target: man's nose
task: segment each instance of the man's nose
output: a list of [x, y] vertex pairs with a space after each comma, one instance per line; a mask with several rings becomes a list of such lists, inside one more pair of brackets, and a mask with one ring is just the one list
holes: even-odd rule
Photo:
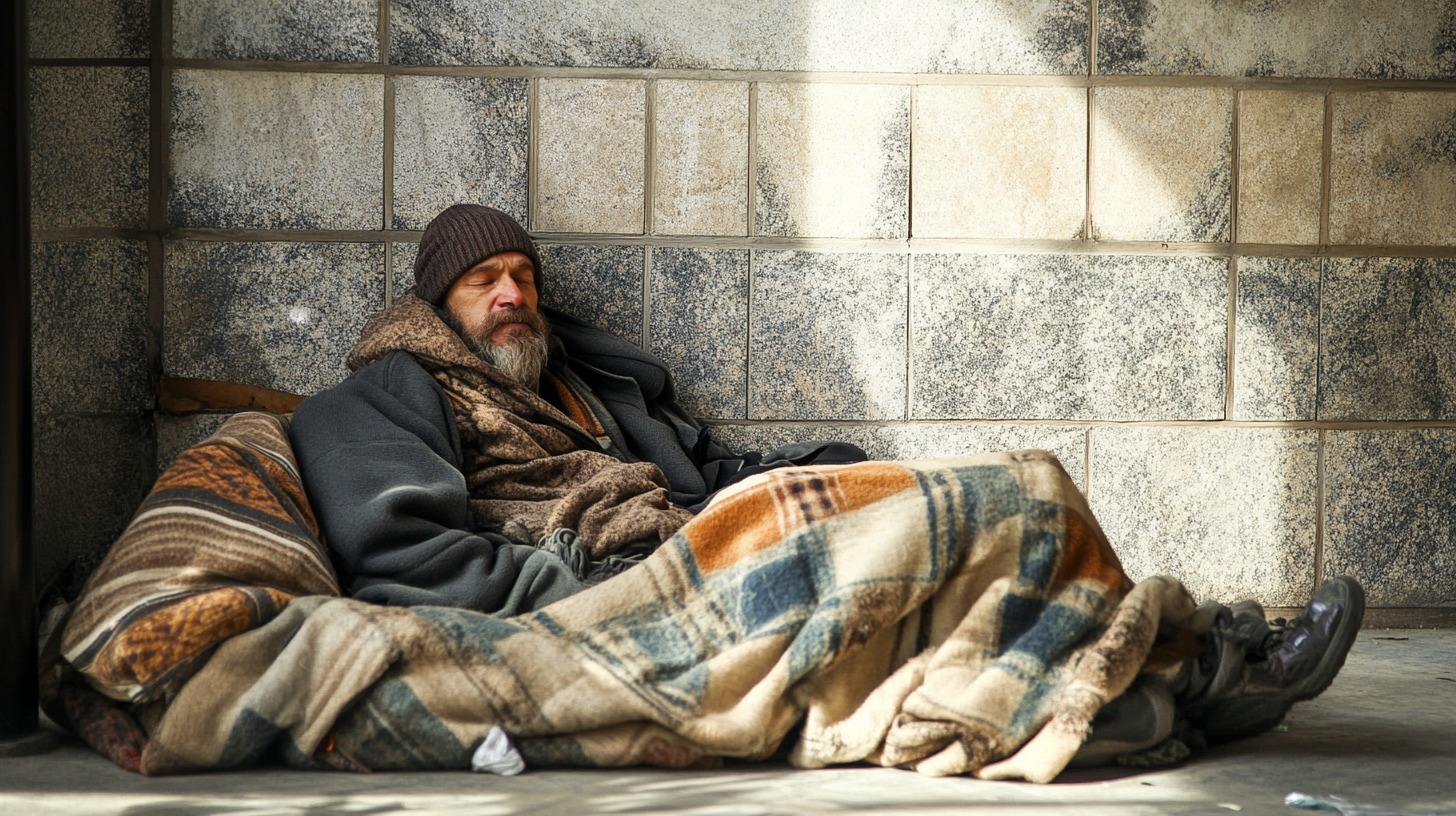
[[492, 305], [492, 311], [496, 311], [519, 308], [523, 303], [522, 294], [519, 287], [511, 277], [506, 276], [496, 283], [495, 292], [495, 299]]

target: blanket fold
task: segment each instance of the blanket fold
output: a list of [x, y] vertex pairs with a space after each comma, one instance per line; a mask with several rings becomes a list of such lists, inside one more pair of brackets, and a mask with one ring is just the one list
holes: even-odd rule
[[[170, 700], [142, 755], [142, 772], [158, 774], [248, 765], [272, 754], [298, 765], [364, 769], [468, 768], [474, 747], [497, 725], [513, 738], [528, 764], [698, 766], [725, 757], [763, 760], [783, 748], [799, 767], [865, 761], [940, 774], [968, 773], [1046, 781], [1061, 771], [1080, 745], [1098, 708], [1125, 690], [1143, 667], [1160, 629], [1186, 625], [1195, 607], [1181, 584], [1170, 579], [1129, 582], [1079, 491], [1050, 453], [1024, 451], [944, 460], [781, 469], [755, 476], [727, 490], [646, 561], [609, 581], [529, 615], [508, 619], [441, 607], [387, 608], [341, 598], [277, 565], [251, 584], [281, 591], [283, 611], [223, 640]], [[226, 430], [236, 440], [269, 425], [253, 418]], [[293, 531], [306, 538], [315, 534], [301, 513]]]

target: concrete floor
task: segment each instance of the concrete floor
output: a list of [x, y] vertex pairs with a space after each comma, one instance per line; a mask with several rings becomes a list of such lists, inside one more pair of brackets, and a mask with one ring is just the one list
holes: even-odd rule
[[1007, 814], [1282, 814], [1317, 813], [1284, 805], [1289, 792], [1341, 797], [1346, 816], [1456, 814], [1456, 630], [1365, 630], [1360, 636], [1341, 676], [1323, 697], [1295, 708], [1280, 730], [1201, 753], [1175, 769], [1140, 773], [1082, 772], [1048, 785], [921, 777], [911, 772], [873, 767], [801, 771], [775, 766], [749, 766], [720, 771], [608, 770], [530, 771], [514, 779], [458, 772], [357, 775], [277, 769], [152, 779], [125, 773], [73, 741], [43, 755], [0, 759], [0, 814], [118, 814], [154, 816], [429, 813], [436, 814], [692, 814], [696, 816], [833, 813], [936, 815], [944, 813]]

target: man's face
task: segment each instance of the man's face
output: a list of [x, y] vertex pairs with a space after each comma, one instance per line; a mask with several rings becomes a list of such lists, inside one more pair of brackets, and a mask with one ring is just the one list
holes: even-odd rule
[[522, 253], [513, 251], [492, 255], [463, 274], [449, 289], [442, 304], [449, 322], [476, 353], [522, 383], [534, 387], [548, 352], [546, 322], [537, 311], [538, 295], [535, 283], [535, 269], [529, 257]]

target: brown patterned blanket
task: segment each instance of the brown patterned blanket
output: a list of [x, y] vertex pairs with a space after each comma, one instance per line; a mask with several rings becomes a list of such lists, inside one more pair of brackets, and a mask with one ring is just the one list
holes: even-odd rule
[[799, 767], [865, 761], [935, 773], [1048, 781], [1060, 772], [1082, 743], [1093, 715], [1147, 667], [1160, 626], [1185, 626], [1195, 609], [1183, 586], [1167, 578], [1130, 583], [1076, 487], [1049, 454], [1033, 451], [930, 461], [773, 470], [732, 487], [646, 561], [616, 578], [533, 614], [505, 620], [455, 608], [384, 608], [340, 598], [288, 449], [285, 417], [246, 412], [179, 458], [162, 477], [85, 591], [66, 627], [61, 651], [92, 689], [129, 705], [147, 731], [137, 768], [148, 775], [240, 766], [277, 756], [295, 765], [366, 769], [464, 768], [492, 725], [509, 733], [530, 765], [695, 765], [725, 757], [766, 758], [783, 748]]

